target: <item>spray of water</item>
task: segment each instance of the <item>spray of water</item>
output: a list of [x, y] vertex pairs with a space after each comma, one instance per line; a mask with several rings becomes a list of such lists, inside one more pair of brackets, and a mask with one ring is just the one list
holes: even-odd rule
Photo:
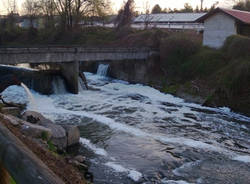
[[30, 104], [31, 109], [36, 109], [35, 100], [32, 94], [27, 86], [23, 83], [21, 83], [21, 85], [25, 90], [28, 96], [29, 102], [29, 106]]

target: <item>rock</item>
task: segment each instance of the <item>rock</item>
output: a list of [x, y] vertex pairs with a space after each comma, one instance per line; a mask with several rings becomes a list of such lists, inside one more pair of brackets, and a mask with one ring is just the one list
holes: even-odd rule
[[41, 114], [37, 112], [33, 111], [27, 111], [22, 115], [22, 119], [24, 119], [24, 120], [34, 124], [39, 124], [43, 122], [48, 121], [48, 119], [47, 119]]
[[67, 138], [65, 129], [62, 126], [55, 124], [50, 120], [46, 118], [41, 114], [37, 112], [33, 111], [26, 111], [22, 116], [24, 120], [31, 121], [31, 123], [35, 123], [46, 128], [50, 129], [52, 133], [51, 142], [60, 150], [62, 150], [66, 148], [67, 146]]
[[16, 107], [3, 107], [1, 110], [1, 112], [5, 114], [9, 114], [14, 116], [18, 116], [16, 117], [20, 116], [21, 112], [20, 108]]
[[75, 160], [69, 160], [69, 163], [75, 166], [76, 168], [77, 166], [80, 170], [84, 169], [87, 169], [88, 167], [88, 166]]
[[51, 122], [43, 122], [45, 123], [41, 123], [41, 125], [51, 130], [52, 131], [52, 135], [51, 142], [60, 150], [62, 150], [66, 148], [67, 146], [67, 138], [66, 133], [63, 127], [59, 125], [54, 124]]
[[75, 155], [74, 160], [75, 160], [81, 163], [83, 163], [86, 159], [84, 156], [80, 155], [76, 156]]
[[72, 146], [78, 144], [79, 144], [80, 136], [80, 132], [77, 126], [67, 125], [63, 125], [61, 126], [65, 129], [67, 138], [67, 147]]
[[23, 124], [21, 127], [21, 132], [26, 135], [34, 138], [39, 138], [43, 137], [44, 133], [46, 133], [47, 139], [50, 139], [52, 135], [52, 133], [50, 129], [37, 125], [32, 124], [27, 122], [28, 123]]
[[15, 117], [11, 115], [8, 115], [0, 114], [0, 119], [6, 120], [7, 122], [12, 124], [13, 126], [17, 126], [21, 123], [18, 118]]

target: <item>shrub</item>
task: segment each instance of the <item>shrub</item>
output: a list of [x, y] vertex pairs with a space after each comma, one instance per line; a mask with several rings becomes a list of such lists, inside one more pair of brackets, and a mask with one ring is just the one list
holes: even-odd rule
[[220, 84], [224, 86], [233, 94], [239, 94], [246, 90], [249, 90], [250, 88], [249, 84], [250, 78], [250, 60], [246, 59], [238, 59], [233, 61], [221, 71], [220, 78]]
[[229, 37], [228, 37], [223, 46], [222, 51], [224, 51], [229, 59], [235, 58], [250, 57], [250, 38], [248, 37], [238, 35], [234, 35]]
[[168, 74], [172, 76], [175, 75], [182, 75], [182, 66], [187, 62], [188, 62], [189, 57], [195, 54], [200, 50], [201, 46], [201, 42], [198, 40], [194, 39], [190, 39], [189, 35], [187, 34], [181, 33], [177, 33], [162, 40], [160, 44], [160, 56], [162, 67], [163, 67], [167, 70]]
[[203, 47], [199, 52], [189, 58], [189, 61], [185, 63], [182, 67], [183, 72], [185, 73], [187, 78], [198, 77], [206, 77], [213, 74], [222, 68], [227, 64], [227, 60], [225, 60], [225, 59], [222, 52], [218, 50], [211, 49], [206, 47]]

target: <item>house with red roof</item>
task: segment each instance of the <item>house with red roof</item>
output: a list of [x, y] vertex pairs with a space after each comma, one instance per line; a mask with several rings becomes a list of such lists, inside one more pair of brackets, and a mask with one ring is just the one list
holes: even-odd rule
[[225, 41], [229, 36], [238, 34], [248, 36], [250, 36], [250, 12], [237, 10], [227, 9], [221, 8], [217, 8], [196, 20], [198, 21], [196, 22], [203, 23], [204, 23], [203, 44], [204, 46], [208, 46], [214, 48], [218, 48], [222, 47]]

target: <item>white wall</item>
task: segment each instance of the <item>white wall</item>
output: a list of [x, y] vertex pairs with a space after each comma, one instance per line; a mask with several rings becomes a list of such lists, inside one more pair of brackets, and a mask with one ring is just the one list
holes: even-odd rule
[[237, 34], [236, 23], [235, 25], [235, 20], [229, 16], [223, 13], [216, 13], [216, 14], [212, 16], [205, 20], [204, 24], [205, 30], [204, 28], [203, 41], [203, 45], [208, 46], [214, 48], [220, 48], [224, 43], [227, 37], [232, 35]]

